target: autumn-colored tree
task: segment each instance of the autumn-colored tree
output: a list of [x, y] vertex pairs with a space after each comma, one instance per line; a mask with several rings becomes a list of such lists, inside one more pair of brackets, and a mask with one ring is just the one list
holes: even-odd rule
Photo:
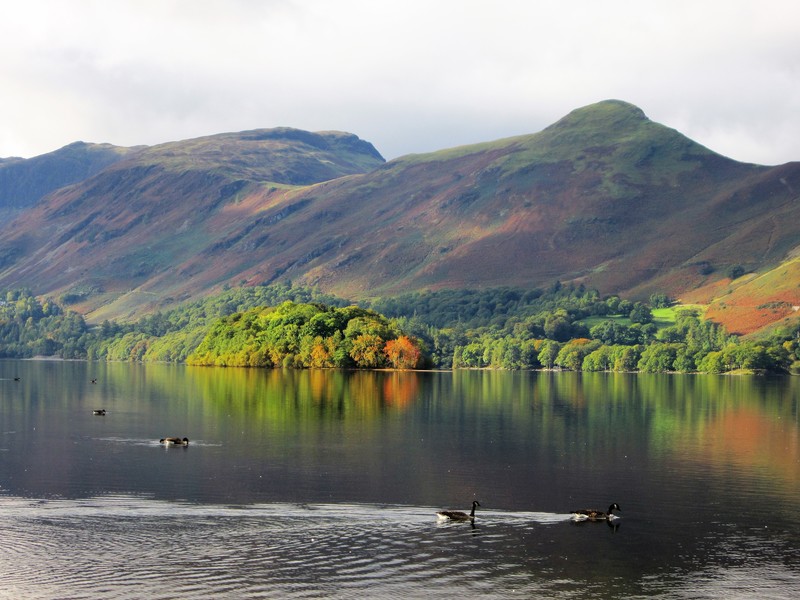
[[421, 357], [421, 353], [415, 342], [406, 336], [401, 336], [396, 339], [388, 341], [385, 346], [384, 352], [392, 367], [399, 369], [412, 369], [417, 367]]
[[327, 349], [324, 341], [321, 337], [317, 336], [314, 341], [314, 344], [311, 350], [309, 366], [312, 368], [324, 368], [333, 366], [333, 362], [330, 354]]
[[384, 345], [384, 341], [380, 336], [367, 334], [361, 334], [353, 340], [351, 349], [349, 354], [355, 362], [357, 367], [368, 368], [373, 368], [382, 366], [384, 359], [382, 352]]

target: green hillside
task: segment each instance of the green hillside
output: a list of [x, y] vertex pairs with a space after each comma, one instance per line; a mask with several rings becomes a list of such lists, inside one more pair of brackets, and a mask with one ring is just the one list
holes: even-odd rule
[[[651, 121], [638, 107], [615, 99], [577, 109], [538, 133], [384, 161], [372, 145], [349, 133], [307, 132], [285, 128], [222, 134], [148, 147], [74, 185], [56, 190], [0, 228], [0, 285], [73, 299], [70, 306], [95, 323], [108, 319], [129, 321], [234, 287], [297, 282], [337, 296], [367, 303], [404, 294], [502, 288], [545, 289], [557, 282], [596, 289], [603, 295], [618, 295], [637, 302], [660, 292], [681, 300], [725, 280], [731, 268], [762, 274], [780, 266], [800, 243], [797, 192], [800, 187], [800, 163], [769, 167], [740, 163], [718, 155], [668, 127]], [[780, 301], [800, 305], [791, 294]]]

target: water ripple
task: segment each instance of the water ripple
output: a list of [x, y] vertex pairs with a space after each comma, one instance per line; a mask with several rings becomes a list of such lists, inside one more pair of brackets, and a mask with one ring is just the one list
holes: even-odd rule
[[[165, 598], [254, 597], [313, 598], [411, 597], [442, 598], [473, 596], [484, 598], [534, 597], [569, 598], [603, 597], [600, 589], [569, 575], [549, 545], [566, 543], [557, 533], [581, 543], [606, 528], [582, 529], [568, 525], [569, 515], [484, 510], [476, 523], [438, 523], [432, 507], [325, 504], [201, 505], [118, 495], [77, 500], [34, 500], [1, 496], [0, 598], [125, 598], [134, 597]], [[710, 597], [733, 592], [741, 582], [730, 573], [697, 575]], [[798, 585], [797, 574], [778, 570], [771, 575], [777, 591]], [[672, 597], [695, 597], [688, 588]], [[647, 584], [658, 588], [661, 579]]]

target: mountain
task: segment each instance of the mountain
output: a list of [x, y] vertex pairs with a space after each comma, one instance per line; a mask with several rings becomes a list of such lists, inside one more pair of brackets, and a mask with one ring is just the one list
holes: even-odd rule
[[126, 157], [139, 149], [114, 146], [109, 144], [92, 144], [81, 142], [75, 142], [56, 151], [29, 159], [15, 158], [0, 159], [0, 217], [7, 218], [34, 204], [45, 195], [59, 188], [82, 181]]
[[[336, 179], [370, 170], [386, 162], [372, 145], [350, 134], [335, 132], [312, 133], [286, 128], [223, 134], [144, 148], [77, 184], [57, 190], [0, 229], [0, 287], [28, 286], [36, 292], [62, 294], [73, 300], [89, 300], [83, 310], [108, 309], [114, 316], [168, 304], [204, 293], [211, 284], [227, 281], [237, 272], [224, 267], [222, 273], [201, 273], [209, 258], [225, 254], [225, 240], [255, 226], [247, 222], [253, 215], [268, 209], [268, 199], [330, 179]], [[277, 220], [290, 209], [280, 208], [271, 218]]]
[[[285, 224], [279, 254], [270, 256], [265, 275], [281, 272], [344, 295], [386, 294], [424, 288], [505, 285], [537, 286], [559, 280], [583, 281], [609, 293], [646, 294], [655, 289], [678, 290], [700, 283], [708, 269], [723, 270], [733, 261], [752, 268], [768, 260], [777, 260], [798, 242], [793, 221], [776, 216], [792, 205], [799, 166], [774, 169], [738, 163], [715, 154], [670, 129], [649, 121], [638, 108], [619, 102], [605, 102], [575, 111], [541, 133], [424, 155], [401, 158], [359, 178], [327, 184], [323, 194], [309, 190], [293, 200], [313, 198], [315, 209], [297, 214]], [[286, 228], [296, 222], [299, 229], [316, 232], [312, 238], [293, 237]], [[767, 229], [768, 236], [753, 235]]]
[[537, 287], [567, 280], [638, 299], [660, 291], [679, 297], [724, 279], [733, 266], [753, 272], [777, 267], [800, 245], [799, 209], [800, 163], [769, 167], [740, 163], [714, 153], [672, 129], [650, 121], [638, 107], [612, 99], [578, 109], [538, 133], [384, 161], [371, 145], [350, 134], [282, 129], [225, 134], [146, 148], [70, 187], [56, 190], [0, 230], [0, 287], [28, 286], [38, 293], [64, 294], [92, 319], [127, 318], [213, 292], [225, 285], [256, 284], [291, 278], [352, 299], [426, 289], [507, 286]]

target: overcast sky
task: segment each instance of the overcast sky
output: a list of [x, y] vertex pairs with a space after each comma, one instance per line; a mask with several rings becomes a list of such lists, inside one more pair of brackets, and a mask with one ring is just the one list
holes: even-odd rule
[[153, 144], [229, 131], [281, 126], [351, 132], [371, 142], [387, 158], [539, 131], [575, 108], [613, 97], [639, 105], [651, 119], [676, 129], [713, 150], [740, 161], [772, 165], [800, 159], [800, 2], [793, 0], [167, 0], [0, 0], [0, 157], [41, 155], [77, 140], [124, 145]]

